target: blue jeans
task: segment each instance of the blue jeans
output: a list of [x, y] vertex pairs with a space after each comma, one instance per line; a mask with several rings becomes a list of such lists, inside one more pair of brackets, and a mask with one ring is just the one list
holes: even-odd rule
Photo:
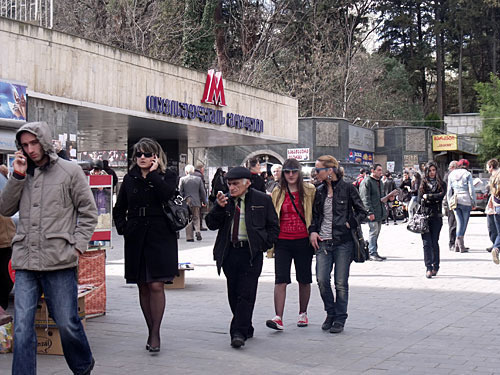
[[[328, 316], [332, 316], [334, 323], [339, 323], [344, 325], [347, 318], [348, 294], [348, 281], [350, 266], [352, 261], [353, 249], [353, 242], [349, 241], [338, 245], [334, 245], [328, 241], [322, 241], [320, 245], [319, 249], [316, 253], [316, 275], [321, 297], [323, 301], [325, 310]], [[336, 295], [336, 301], [334, 298], [331, 286], [331, 273], [334, 264], [334, 280]]]
[[76, 268], [42, 272], [21, 270], [16, 271], [15, 291], [14, 350], [12, 375], [36, 375], [36, 359], [37, 339], [34, 326], [35, 315], [39, 299], [43, 291], [50, 315], [56, 323], [60, 333], [64, 356], [70, 368], [74, 374], [86, 374], [93, 364], [92, 354], [80, 319], [78, 315], [77, 298], [77, 279]]
[[492, 244], [493, 245], [494, 245], [498, 234], [497, 228], [495, 222], [495, 216], [498, 216], [494, 214], [490, 215], [487, 215], [487, 226], [490, 240]]
[[369, 246], [369, 252], [371, 256], [374, 256], [378, 254], [378, 247], [377, 242], [382, 226], [382, 222], [380, 221], [370, 221], [368, 222], [369, 228], [369, 234], [368, 238]]
[[469, 219], [471, 210], [471, 206], [461, 205], [463, 204], [458, 204], [454, 212], [456, 218], [457, 224], [457, 231], [456, 236], [464, 237], [465, 233]]
[[431, 270], [439, 271], [440, 257], [439, 238], [441, 229], [443, 224], [442, 217], [435, 216], [431, 216], [428, 221], [429, 227], [429, 232], [421, 235], [423, 241], [424, 259], [425, 265], [427, 271]]
[[495, 208], [495, 215], [489, 215], [494, 217], [494, 222], [496, 229], [496, 231], [497, 235], [493, 245], [494, 248], [496, 248], [500, 249], [500, 206], [496, 207]]

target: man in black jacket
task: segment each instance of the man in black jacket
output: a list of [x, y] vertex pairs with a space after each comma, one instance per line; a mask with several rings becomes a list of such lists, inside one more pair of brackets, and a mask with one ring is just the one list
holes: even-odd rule
[[260, 163], [258, 159], [256, 158], [252, 158], [249, 162], [249, 169], [251, 173], [251, 178], [250, 176], [251, 183], [251, 187], [256, 190], [266, 193], [265, 180], [261, 177], [260, 172]]
[[252, 317], [257, 291], [258, 279], [261, 273], [263, 261], [263, 252], [272, 247], [279, 234], [279, 222], [270, 197], [265, 194], [254, 189], [249, 189], [251, 175], [249, 170], [243, 167], [237, 167], [230, 170], [226, 176], [229, 189], [229, 196], [220, 192], [217, 196], [216, 203], [206, 218], [207, 227], [212, 230], [219, 230], [214, 247], [214, 256], [219, 274], [222, 267], [227, 279], [227, 288], [228, 298], [233, 317], [230, 328], [231, 340], [231, 346], [238, 348], [244, 345], [247, 338], [253, 337]]

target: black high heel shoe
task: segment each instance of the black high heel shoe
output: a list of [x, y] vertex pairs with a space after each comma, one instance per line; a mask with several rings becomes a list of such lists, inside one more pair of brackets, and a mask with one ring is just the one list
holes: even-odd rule
[[151, 347], [150, 344], [146, 344], [145, 348], [146, 348], [147, 351], [149, 351]]

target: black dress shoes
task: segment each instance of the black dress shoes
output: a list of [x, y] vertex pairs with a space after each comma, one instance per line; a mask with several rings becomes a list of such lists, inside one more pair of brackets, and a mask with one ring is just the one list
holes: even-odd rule
[[328, 314], [321, 328], [326, 331], [330, 329], [331, 328], [333, 324], [334, 316], [328, 316]]
[[235, 334], [231, 340], [231, 346], [234, 348], [239, 348], [245, 345], [245, 339], [242, 335], [236, 334]]
[[373, 255], [371, 255], [369, 259], [371, 261], [383, 261], [387, 258], [383, 257], [382, 257], [377, 254]]
[[334, 323], [330, 330], [330, 333], [340, 333], [344, 330], [344, 326], [342, 324], [338, 323]]

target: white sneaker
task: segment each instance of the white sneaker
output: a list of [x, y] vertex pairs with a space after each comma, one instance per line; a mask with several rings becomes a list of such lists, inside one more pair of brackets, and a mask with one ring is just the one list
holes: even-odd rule
[[271, 320], [267, 320], [266, 322], [266, 326], [272, 329], [278, 330], [282, 330], [284, 329], [282, 320], [280, 316], [276, 316]]
[[500, 263], [499, 254], [500, 252], [498, 248], [493, 248], [491, 252], [492, 256], [493, 262], [498, 265]]
[[304, 327], [308, 326], [308, 321], [307, 312], [302, 312], [304, 313], [300, 313], [298, 318], [297, 325], [299, 327]]

